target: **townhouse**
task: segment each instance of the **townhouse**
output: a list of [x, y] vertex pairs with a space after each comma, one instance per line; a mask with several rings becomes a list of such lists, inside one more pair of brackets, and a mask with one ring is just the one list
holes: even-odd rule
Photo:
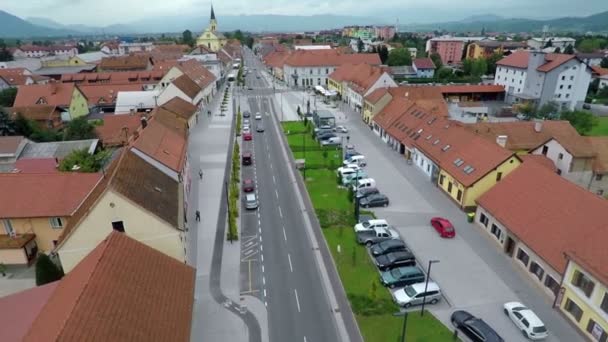
[[498, 61], [495, 77], [494, 84], [504, 86], [507, 94], [506, 101], [510, 103], [530, 103], [535, 106], [539, 107], [551, 101], [557, 103], [561, 109], [573, 110], [582, 106], [586, 96], [588, 87], [591, 80], [591, 68], [573, 55], [559, 54], [552, 53], [548, 54], [538, 51], [517, 51], [512, 54]]
[[443, 36], [441, 37], [437, 37], [427, 40], [425, 50], [429, 57], [433, 54], [438, 54], [440, 57], [443, 64], [453, 64], [460, 63], [463, 57], [464, 47], [467, 42], [478, 41], [485, 39], [484, 37], [461, 37]]
[[171, 100], [175, 97], [179, 97], [195, 105], [205, 105], [209, 103], [217, 90], [215, 82], [217, 78], [199, 62], [193, 59], [182, 61], [178, 61], [165, 75], [160, 82], [158, 104], [161, 105]]
[[446, 118], [449, 114], [447, 105], [443, 99], [442, 87], [426, 86], [419, 87], [417, 86], [401, 86], [393, 88], [382, 88], [370, 93], [365, 99], [365, 103], [363, 115], [363, 120], [371, 126], [378, 132], [380, 128], [372, 122], [373, 117], [377, 114], [395, 97], [402, 97], [413, 101], [436, 114]]
[[289, 55], [289, 52], [285, 51], [275, 51], [267, 54], [264, 58], [264, 64], [268, 67], [269, 71], [276, 79], [284, 81], [285, 77], [283, 72], [283, 68], [285, 61]]
[[587, 188], [591, 192], [608, 199], [608, 137], [586, 137], [587, 140], [595, 156], [593, 164], [593, 172], [591, 176], [590, 182]]
[[608, 270], [606, 262], [608, 255], [605, 245], [608, 235], [604, 223], [608, 221], [608, 202], [558, 176], [552, 169], [533, 161], [526, 162], [479, 198], [475, 221], [481, 229], [489, 234], [501, 250], [537, 284], [567, 318], [590, 340], [602, 341], [607, 338], [608, 324]]
[[558, 48], [563, 52], [569, 45], [573, 47], [575, 46], [576, 41], [574, 38], [566, 37], [533, 37], [527, 41], [527, 45], [532, 49], [537, 50], [543, 49], [550, 42], [551, 47], [555, 49]]
[[114, 147], [123, 146], [127, 144], [137, 132], [141, 129], [143, 116], [138, 113], [121, 115], [111, 114], [105, 114], [102, 118], [102, 125], [95, 125], [95, 132], [101, 143], [104, 147]]
[[89, 114], [88, 100], [76, 84], [58, 83], [48, 83], [50, 84], [32, 85], [28, 85], [19, 87], [14, 104], [15, 107], [19, 107], [54, 106], [59, 108], [73, 119], [79, 117]]
[[122, 233], [114, 232], [102, 241], [68, 274], [60, 280], [14, 294], [0, 299], [0, 315], [7, 328], [0, 330], [0, 340], [7, 342], [28, 341], [80, 341], [84, 340], [105, 341], [135, 341], [140, 342], [157, 340], [186, 341], [190, 340], [195, 278], [195, 269], [170, 258]]
[[74, 83], [78, 85], [94, 85], [98, 84], [109, 85], [142, 84], [146, 90], [153, 90], [165, 74], [166, 71], [156, 69], [151, 71], [119, 72], [104, 72], [94, 73], [72, 74], [63, 74], [60, 78], [60, 82], [65, 83]]
[[364, 103], [363, 98], [379, 88], [383, 88], [396, 87], [397, 85], [384, 68], [379, 67], [366, 64], [345, 64], [337, 68], [334, 72], [329, 75], [328, 82], [328, 89], [336, 91], [343, 101], [349, 104], [356, 112], [362, 112]]
[[47, 77], [34, 74], [27, 69], [23, 68], [0, 68], [0, 89], [5, 89], [9, 87], [17, 87], [25, 85], [38, 84], [43, 84], [48, 83], [49, 78]]
[[433, 61], [429, 58], [417, 58], [413, 60], [412, 65], [414, 72], [416, 72], [416, 77], [421, 78], [433, 78], [436, 67]]
[[466, 53], [467, 58], [473, 59], [482, 58], [489, 58], [495, 55], [506, 55], [519, 50], [526, 49], [528, 45], [524, 42], [502, 41], [486, 40], [479, 41], [473, 42], [468, 45]]
[[62, 56], [68, 56], [72, 57], [78, 54], [78, 50], [75, 46], [69, 45], [54, 45], [48, 46], [26, 45], [22, 45], [14, 50], [13, 55], [14, 59], [27, 58], [39, 58], [51, 55]]
[[63, 111], [55, 105], [35, 105], [37, 106], [15, 107], [10, 108], [9, 112], [12, 119], [16, 119], [20, 115], [39, 124], [40, 127], [53, 130], [58, 130], [63, 128], [63, 120], [62, 115]]
[[78, 88], [83, 94], [87, 100], [90, 112], [92, 113], [115, 112], [117, 97], [119, 92], [140, 91], [144, 90], [144, 84], [131, 83], [133, 84], [107, 84], [79, 85]]

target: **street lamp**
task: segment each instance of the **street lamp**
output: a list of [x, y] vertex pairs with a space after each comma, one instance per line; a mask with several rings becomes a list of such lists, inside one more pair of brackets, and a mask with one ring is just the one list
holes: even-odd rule
[[407, 320], [408, 312], [406, 311], [399, 311], [401, 312], [393, 313], [393, 316], [402, 316], [404, 317], [403, 321], [401, 337], [401, 341], [404, 342], [406, 341], [406, 336], [405, 338]]
[[438, 260], [429, 260], [426, 278], [425, 287], [424, 291], [422, 304], [421, 311], [421, 318], [424, 314], [424, 309], [425, 305], [426, 293], [428, 288], [428, 284], [430, 276], [431, 268], [432, 264], [441, 262]]

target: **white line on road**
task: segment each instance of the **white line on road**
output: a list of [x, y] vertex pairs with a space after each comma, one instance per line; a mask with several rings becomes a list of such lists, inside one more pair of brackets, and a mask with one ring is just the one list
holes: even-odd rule
[[268, 296], [267, 295], [266, 289], [264, 289], [264, 297]]
[[261, 244], [260, 249], [263, 253], [263, 245], [262, 246]]
[[294, 290], [296, 301], [298, 312], [301, 312], [301, 310], [298, 296], [297, 289], [294, 289]]
[[260, 235], [262, 231], [262, 230], [260, 226], [259, 229]]
[[276, 180], [274, 175], [272, 176], [273, 178], [273, 183], [277, 184], [276, 183]]
[[258, 220], [258, 223], [261, 227], [261, 220]]
[[288, 255], [288, 259], [291, 272], [293, 272], [292, 262], [290, 256], [289, 252]]
[[263, 283], [265, 286], [265, 277], [263, 275]]
[[259, 236], [259, 239], [261, 243], [262, 241], [262, 236]]
[[268, 305], [266, 301], [265, 300], [265, 305], [267, 308]]
[[263, 264], [262, 266], [262, 272], [264, 273], [265, 272], [265, 268]]
[[275, 194], [278, 200], [279, 197], [278, 192], [275, 188]]
[[305, 335], [304, 338], [304, 342], [307, 342], [307, 339]]
[[286, 232], [284, 226], [283, 229], [284, 240], [287, 241]]
[[283, 216], [282, 211], [280, 206], [278, 207], [279, 213], [281, 218], [283, 218]]
[[262, 253], [261, 255], [261, 259], [262, 263], [264, 262], [264, 258]]

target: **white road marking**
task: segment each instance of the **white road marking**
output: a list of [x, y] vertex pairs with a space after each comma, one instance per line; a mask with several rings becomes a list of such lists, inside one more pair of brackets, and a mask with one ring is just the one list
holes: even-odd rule
[[305, 335], [304, 338], [304, 342], [307, 342], [307, 339]]
[[259, 230], [260, 234], [262, 232], [261, 228], [260, 226]]
[[263, 283], [265, 286], [265, 277], [263, 275]]
[[262, 242], [262, 236], [259, 237], [260, 242]]
[[266, 289], [264, 289], [264, 297], [268, 296], [267, 295]]
[[283, 229], [284, 240], [287, 241], [286, 232], [284, 226]]
[[291, 272], [293, 272], [292, 262], [290, 256], [289, 252], [288, 255], [288, 259]]
[[298, 312], [301, 312], [301, 310], [298, 296], [297, 289], [294, 289], [295, 296]]
[[275, 194], [278, 200], [279, 197], [278, 192], [275, 188]]
[[268, 305], [266, 301], [265, 300], [265, 305], [267, 308]]
[[283, 216], [282, 211], [280, 206], [278, 207], [279, 213], [281, 218], [283, 218]]
[[262, 263], [264, 262], [264, 258], [262, 253], [261, 255], [261, 259]]
[[273, 180], [273, 183], [276, 183], [276, 180], [274, 175], [272, 176]]
[[263, 253], [263, 245], [262, 246], [261, 244], [260, 249]]
[[258, 220], [258, 223], [261, 227], [261, 220]]
[[265, 272], [265, 268], [263, 264], [262, 266], [262, 272], [264, 273]]

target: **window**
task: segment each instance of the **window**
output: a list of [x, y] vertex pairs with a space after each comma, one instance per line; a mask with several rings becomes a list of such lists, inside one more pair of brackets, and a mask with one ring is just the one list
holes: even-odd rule
[[568, 89], [572, 89], [572, 85], [568, 85]]
[[563, 89], [563, 85], [561, 85], [560, 84], [559, 89]]
[[51, 227], [54, 229], [59, 229], [63, 227], [63, 223], [61, 218], [59, 217], [55, 217], [49, 219]]
[[500, 228], [495, 224], [492, 224], [491, 228], [491, 232], [497, 239], [501, 239], [500, 238], [502, 232]]
[[563, 160], [563, 153], [559, 153], [558, 155], [558, 159], [561, 160]]
[[608, 339], [608, 335], [599, 324], [596, 323], [593, 319], [589, 319], [589, 321], [586, 330], [589, 334], [591, 334], [596, 341], [602, 342], [606, 342]]
[[483, 213], [481, 213], [480, 217], [480, 221], [486, 228], [489, 222], [489, 218]]
[[566, 77], [564, 76], [563, 75], [561, 79], [564, 80], [565, 80]]
[[574, 76], [570, 76], [570, 80], [574, 80]]
[[543, 146], [542, 150], [542, 154], [546, 156], [548, 152], [549, 148], [549, 147], [545, 145], [546, 146]]
[[123, 221], [114, 221], [113, 223], [112, 221], [112, 226], [113, 230], [124, 233], [125, 232], [124, 225]]
[[541, 280], [544, 274], [544, 269], [539, 265], [535, 262], [533, 261], [530, 265], [530, 269], [529, 267], [530, 272], [537, 276], [538, 279]]
[[604, 190], [602, 189], [599, 190], [595, 193], [600, 196], [602, 196], [604, 194]]
[[571, 283], [575, 286], [577, 287], [584, 292], [587, 297], [591, 297], [591, 295], [593, 291], [595, 285], [593, 281], [580, 271], [576, 270], [573, 275]]
[[327, 67], [325, 70], [326, 75], [327, 74], [329, 74], [329, 70]]
[[579, 322], [583, 313], [580, 307], [575, 303], [568, 298], [567, 298], [566, 302], [563, 308], [575, 318], [577, 322]]
[[600, 307], [604, 312], [608, 314], [608, 292], [603, 294], [605, 295], [604, 296], [602, 301], [600, 305]]
[[16, 235], [15, 234], [15, 232], [11, 222], [9, 219], [4, 219], [3, 221], [4, 229], [7, 235], [12, 236]]
[[461, 201], [462, 197], [462, 191], [459, 189], [457, 193], [457, 200], [460, 201]]
[[557, 174], [560, 175], [562, 174], [562, 170], [561, 169], [557, 169]]
[[442, 185], [443, 185], [443, 184], [445, 177], [444, 175], [441, 175], [439, 179], [439, 184]]
[[554, 278], [549, 275], [547, 275], [544, 282], [545, 287], [546, 287], [551, 290], [554, 295], [558, 295], [557, 294], [559, 290], [559, 284]]
[[452, 182], [449, 182], [448, 185], [447, 192], [451, 194], [452, 188], [453, 184], [452, 186]]
[[569, 98], [570, 96], [570, 94], [568, 93], [564, 95], [566, 96], [564, 97]]
[[497, 182], [501, 180], [502, 176], [502, 172], [497, 172], [496, 179]]

